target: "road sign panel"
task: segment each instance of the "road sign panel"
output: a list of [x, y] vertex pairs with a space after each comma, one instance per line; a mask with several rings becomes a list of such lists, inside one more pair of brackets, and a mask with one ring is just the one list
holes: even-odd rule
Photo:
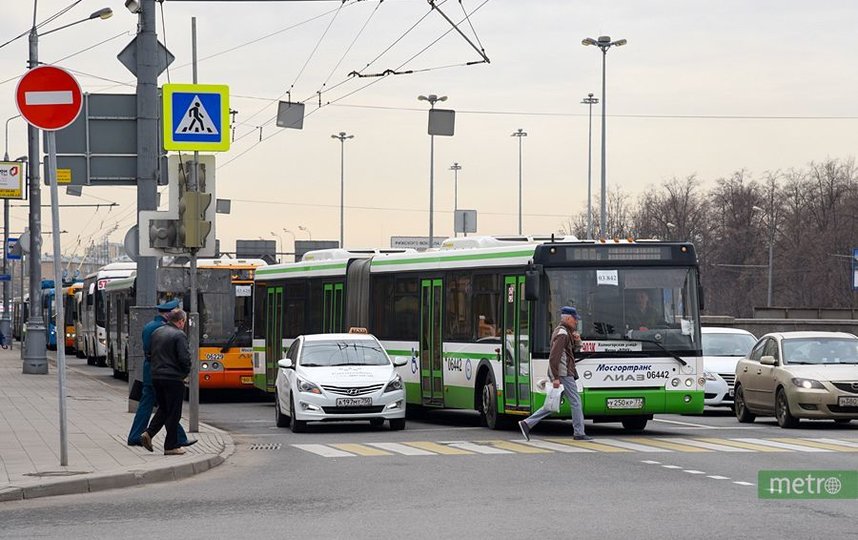
[[22, 199], [24, 196], [24, 187], [23, 162], [0, 162], [0, 199]]
[[6, 260], [21, 260], [21, 248], [19, 244], [19, 238], [8, 238], [7, 244], [6, 255]]
[[229, 130], [229, 88], [225, 85], [165, 84], [163, 88], [163, 114], [164, 149], [169, 150], [210, 151], [227, 151], [230, 145]]
[[0, 274], [0, 282], [7, 281], [11, 281], [11, 279], [12, 279], [10, 274]]
[[75, 78], [65, 70], [52, 66], [44, 65], [31, 69], [21, 78], [16, 89], [16, 102], [21, 115], [33, 126], [43, 130], [50, 131], [60, 130], [72, 123], [81, 111], [82, 97], [81, 89]]

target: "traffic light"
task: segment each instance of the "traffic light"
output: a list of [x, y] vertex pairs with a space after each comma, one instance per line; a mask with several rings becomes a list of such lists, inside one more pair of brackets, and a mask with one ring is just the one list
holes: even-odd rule
[[[212, 222], [208, 218], [208, 210], [212, 202], [212, 194], [207, 191], [207, 168], [204, 163], [200, 163], [197, 172], [197, 187], [200, 191], [188, 191], [183, 189], [180, 193], [179, 204], [179, 230], [178, 234], [180, 245], [186, 248], [202, 248], [206, 246], [206, 241], [212, 229]], [[194, 166], [192, 160], [184, 163], [186, 173], [185, 178], [189, 178]]]
[[177, 229], [175, 220], [161, 219], [149, 220], [149, 247], [163, 249], [177, 247]]

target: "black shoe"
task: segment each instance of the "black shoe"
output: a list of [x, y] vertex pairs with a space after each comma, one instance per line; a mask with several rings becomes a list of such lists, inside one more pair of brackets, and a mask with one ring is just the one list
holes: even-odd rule
[[150, 452], [153, 452], [152, 440], [148, 432], [144, 432], [140, 438], [141, 445], [145, 448]]
[[188, 447], [193, 445], [197, 443], [199, 441], [197, 440], [188, 440], [183, 443], [180, 443], [179, 446], [182, 447]]
[[590, 441], [594, 438], [587, 435], [574, 435], [572, 439], [577, 440]]
[[524, 436], [525, 440], [530, 441], [530, 428], [526, 422], [522, 420], [518, 422], [522, 435]]
[[139, 439], [138, 440], [137, 442], [128, 442], [127, 445], [130, 446], [138, 446], [142, 447], [143, 446]]

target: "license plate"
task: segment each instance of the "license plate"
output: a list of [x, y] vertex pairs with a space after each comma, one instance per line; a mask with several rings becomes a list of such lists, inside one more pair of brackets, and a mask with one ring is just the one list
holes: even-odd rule
[[253, 377], [249, 376], [243, 376], [241, 377], [240, 378], [240, 383], [243, 384], [253, 384]]
[[372, 397], [367, 397], [365, 398], [336, 398], [336, 407], [351, 407], [372, 406]]
[[644, 398], [610, 398], [606, 400], [607, 409], [639, 409], [643, 408]]
[[858, 397], [838, 397], [838, 405], [846, 407], [854, 407], [858, 406]]

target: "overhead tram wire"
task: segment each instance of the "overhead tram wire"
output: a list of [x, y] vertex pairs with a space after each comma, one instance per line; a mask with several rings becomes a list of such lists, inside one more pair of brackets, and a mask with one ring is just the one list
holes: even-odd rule
[[338, 69], [356, 43], [368, 26], [369, 24], [376, 14], [383, 1], [384, 0], [379, 0], [367, 19], [337, 63], [332, 69], [320, 88], [320, 93], [325, 88], [337, 69]]
[[[37, 30], [52, 22], [79, 4], [83, 0], [76, 0], [76, 1], [47, 18], [40, 23], [34, 25]], [[31, 32], [32, 28], [28, 28], [27, 30], [0, 45], [0, 49], [23, 37], [28, 35]]]

